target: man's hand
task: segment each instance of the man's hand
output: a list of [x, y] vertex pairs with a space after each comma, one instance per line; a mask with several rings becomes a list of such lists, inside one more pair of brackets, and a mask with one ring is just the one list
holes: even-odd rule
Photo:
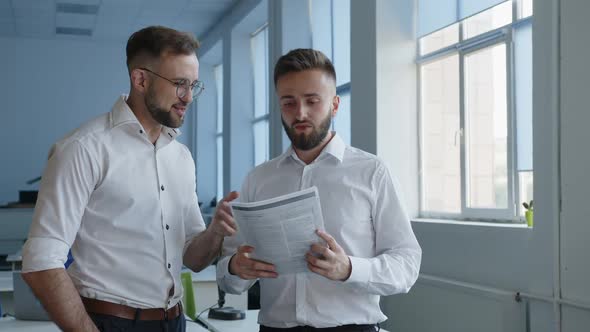
[[235, 234], [237, 230], [237, 226], [234, 219], [230, 208], [229, 203], [235, 199], [239, 196], [238, 192], [232, 191], [224, 198], [220, 201], [217, 207], [215, 214], [209, 227], [213, 233], [219, 236], [223, 237], [227, 236], [231, 236]]
[[349, 257], [346, 254], [340, 245], [335, 240], [332, 236], [321, 230], [317, 230], [316, 233], [327, 242], [328, 247], [318, 244], [313, 244], [310, 251], [306, 255], [306, 259], [308, 263], [308, 268], [313, 272], [332, 280], [341, 281], [347, 280], [350, 276], [352, 269]]
[[236, 275], [243, 279], [272, 278], [278, 277], [278, 275], [275, 271], [275, 265], [256, 260], [249, 257], [250, 253], [254, 252], [254, 247], [245, 245], [241, 245], [238, 249], [237, 253], [230, 259], [229, 267], [229, 272], [234, 275]]

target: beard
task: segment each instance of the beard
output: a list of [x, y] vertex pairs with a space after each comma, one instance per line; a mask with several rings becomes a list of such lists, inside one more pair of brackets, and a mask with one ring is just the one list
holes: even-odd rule
[[169, 109], [168, 110], [160, 106], [157, 100], [155, 91], [150, 87], [144, 99], [145, 104], [149, 112], [154, 120], [163, 125], [170, 128], [179, 128], [184, 123], [184, 118], [178, 117]]
[[304, 133], [297, 134], [293, 127], [298, 124], [304, 122], [300, 121], [296, 121], [289, 125], [282, 118], [282, 123], [286, 133], [290, 140], [293, 146], [298, 149], [303, 151], [307, 151], [312, 149], [316, 147], [322, 142], [329, 132], [332, 118], [331, 116], [332, 112], [330, 111], [326, 117], [320, 123], [318, 128], [314, 125], [311, 133], [307, 135]]

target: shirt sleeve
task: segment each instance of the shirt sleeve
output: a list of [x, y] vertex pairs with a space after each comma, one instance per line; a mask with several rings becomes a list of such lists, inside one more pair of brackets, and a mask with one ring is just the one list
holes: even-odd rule
[[374, 226], [375, 246], [376, 256], [371, 258], [350, 257], [352, 267], [351, 276], [344, 282], [354, 287], [360, 289], [368, 293], [385, 296], [400, 293], [407, 293], [418, 278], [422, 251], [412, 230], [410, 221], [403, 207], [387, 168], [384, 164], [380, 164], [375, 174], [372, 187], [375, 188], [372, 211], [372, 221]]
[[98, 181], [99, 175], [98, 165], [84, 146], [78, 140], [72, 140], [54, 146], [50, 152], [47, 165], [42, 177], [38, 198], [27, 240], [23, 249], [23, 273], [64, 267], [68, 252], [76, 237], [88, 201]]
[[[226, 237], [224, 241], [222, 255], [217, 264], [216, 271], [218, 286], [224, 291], [231, 294], [240, 294], [250, 288], [254, 284], [256, 280], [245, 280], [236, 275], [232, 275], [229, 271], [229, 263], [231, 259], [236, 252], [238, 247], [244, 243], [238, 229], [238, 232], [234, 235], [230, 237]], [[239, 199], [243, 202], [249, 202], [249, 181], [250, 175], [248, 175], [244, 181]]]

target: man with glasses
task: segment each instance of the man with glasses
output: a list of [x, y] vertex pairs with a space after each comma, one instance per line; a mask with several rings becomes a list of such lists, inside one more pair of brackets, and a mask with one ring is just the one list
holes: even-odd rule
[[[224, 246], [224, 257], [217, 265], [217, 277], [221, 288], [227, 292], [237, 294], [249, 288], [260, 277], [260, 312], [258, 320], [261, 332], [303, 332], [320, 331], [343, 332], [372, 332], [378, 330], [378, 324], [387, 318], [379, 307], [380, 296], [407, 292], [417, 279], [421, 260], [421, 251], [386, 165], [374, 155], [346, 145], [337, 133], [329, 130], [332, 120], [338, 112], [340, 99], [336, 92], [336, 73], [331, 61], [321, 52], [310, 49], [296, 49], [279, 58], [274, 70], [274, 81], [284, 127], [292, 146], [280, 156], [257, 167], [248, 174], [243, 184], [241, 200], [247, 202], [258, 201], [316, 186], [319, 192], [325, 229], [317, 231], [318, 243], [311, 246], [305, 258], [310, 273], [278, 274], [274, 265], [252, 259], [249, 255], [257, 249], [240, 242], [240, 236], [228, 238]], [[321, 237], [327, 245], [318, 244]]]
[[[218, 254], [224, 237], [235, 233], [235, 225], [227, 202], [237, 198], [237, 193], [231, 192], [219, 206], [210, 225], [206, 228], [199, 210], [195, 182], [195, 165], [190, 151], [176, 140], [190, 103], [203, 91], [203, 83], [198, 80], [199, 63], [196, 56], [198, 42], [192, 35], [163, 27], [149, 27], [132, 34], [127, 43], [127, 64], [131, 86], [129, 95], [118, 98], [111, 111], [87, 123], [55, 144], [52, 148], [42, 182], [31, 228], [23, 253], [23, 276], [58, 326], [65, 331], [185, 331], [185, 322], [181, 304], [182, 290], [180, 272], [183, 264], [196, 272], [209, 265]], [[63, 267], [70, 247], [75, 260], [65, 272]]]

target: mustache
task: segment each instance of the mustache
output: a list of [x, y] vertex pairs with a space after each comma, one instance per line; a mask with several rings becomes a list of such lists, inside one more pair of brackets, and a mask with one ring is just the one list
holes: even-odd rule
[[184, 102], [180, 102], [172, 105], [175, 107], [185, 107], [185, 109], [188, 105], [188, 103]]

